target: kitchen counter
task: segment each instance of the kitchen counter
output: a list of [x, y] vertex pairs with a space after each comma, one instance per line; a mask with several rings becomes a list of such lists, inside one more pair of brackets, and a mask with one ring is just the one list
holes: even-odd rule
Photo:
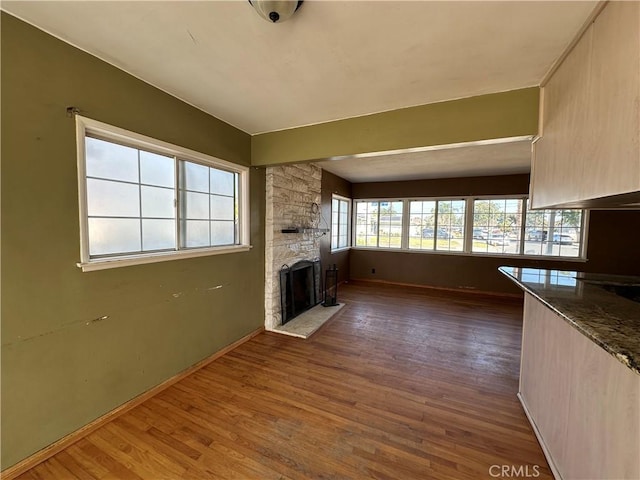
[[627, 295], [640, 287], [640, 277], [615, 275], [593, 274], [577, 272], [501, 266], [498, 270], [562, 317], [572, 326], [636, 373], [640, 375], [640, 303], [615, 293], [616, 289]]

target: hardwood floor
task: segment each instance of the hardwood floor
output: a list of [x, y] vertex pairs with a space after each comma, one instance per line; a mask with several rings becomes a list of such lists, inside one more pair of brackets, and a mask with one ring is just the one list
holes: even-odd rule
[[339, 299], [348, 305], [308, 341], [269, 333], [261, 334], [19, 477], [21, 479], [300, 479], [473, 479], [499, 477], [502, 465], [538, 473], [537, 479], [552, 479], [541, 450], [516, 397], [521, 336], [521, 305], [500, 299], [400, 287], [363, 284], [341, 285]]

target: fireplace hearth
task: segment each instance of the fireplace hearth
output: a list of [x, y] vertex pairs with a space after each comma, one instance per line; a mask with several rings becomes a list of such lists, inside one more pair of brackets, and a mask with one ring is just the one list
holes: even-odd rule
[[305, 311], [320, 303], [321, 299], [321, 268], [319, 260], [312, 261], [302, 260], [289, 267], [288, 265], [284, 265], [280, 271], [281, 313], [283, 325]]

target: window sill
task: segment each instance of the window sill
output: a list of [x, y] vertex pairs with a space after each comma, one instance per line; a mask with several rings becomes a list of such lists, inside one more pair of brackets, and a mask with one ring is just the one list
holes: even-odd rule
[[350, 246], [346, 246], [348, 247], [344, 247], [333, 249], [329, 252], [332, 254], [335, 253], [338, 253], [349, 250], [353, 247]]
[[84, 263], [76, 263], [77, 267], [81, 268], [83, 272], [87, 272], [115, 268], [137, 265], [156, 263], [173, 260], [177, 260], [232, 253], [249, 251], [252, 247], [251, 245], [240, 245], [229, 247], [217, 247], [157, 253], [157, 254], [134, 255], [125, 257], [118, 257], [99, 259]]
[[554, 256], [532, 255], [505, 254], [491, 253], [477, 253], [458, 251], [430, 250], [391, 248], [367, 247], [361, 246], [354, 246], [350, 248], [355, 250], [374, 251], [389, 252], [412, 253], [432, 255], [440, 255], [463, 256], [485, 258], [518, 259], [547, 261], [568, 262], [584, 263], [588, 261], [586, 258], [578, 257], [564, 257]]

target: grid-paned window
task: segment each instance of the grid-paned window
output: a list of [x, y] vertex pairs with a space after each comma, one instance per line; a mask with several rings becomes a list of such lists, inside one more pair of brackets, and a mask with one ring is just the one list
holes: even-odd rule
[[86, 194], [88, 225], [89, 253], [92, 258], [109, 255], [160, 251], [175, 248], [175, 170], [173, 158], [87, 136], [85, 140], [86, 156]]
[[355, 244], [358, 246], [363, 246], [383, 248], [401, 248], [402, 242], [403, 212], [403, 201], [363, 201], [357, 203], [355, 218]]
[[524, 214], [523, 209], [523, 199], [516, 198], [499, 199], [474, 199], [473, 210], [472, 251], [480, 253], [520, 254], [520, 244]]
[[432, 250], [435, 248], [436, 226], [436, 209], [437, 201], [411, 201], [409, 208], [409, 249], [415, 249]]
[[238, 174], [232, 172], [228, 172], [192, 162], [180, 161], [180, 208], [181, 247], [186, 248], [213, 246], [232, 245], [237, 243], [237, 196]]
[[437, 227], [436, 236], [437, 240], [436, 245], [436, 250], [455, 251], [463, 251], [464, 243], [465, 207], [465, 200], [439, 200], [438, 205]]
[[574, 209], [558, 210], [529, 210], [527, 206], [526, 219], [526, 224], [524, 236], [524, 255], [533, 255], [567, 257], [578, 257], [582, 255], [583, 222], [583, 211]]
[[332, 200], [331, 223], [331, 249], [334, 250], [349, 247], [349, 232], [350, 210], [350, 200], [333, 194]]
[[447, 198], [384, 201], [380, 200], [355, 200], [355, 247], [388, 248], [399, 248], [411, 251], [431, 251], [476, 254], [538, 256], [572, 258], [584, 258], [584, 244], [586, 215], [583, 210], [528, 210], [528, 200], [523, 196], [508, 198], [500, 197], [447, 199]]
[[461, 200], [411, 200], [409, 204], [409, 249], [456, 251], [462, 251], [464, 247], [465, 201]]
[[246, 227], [246, 215], [241, 215], [246, 200], [241, 191], [241, 184], [246, 181], [247, 170], [210, 157], [80, 117], [78, 121], [80, 144], [78, 159], [79, 169], [81, 224], [81, 253], [83, 269], [92, 262], [120, 266], [111, 262], [126, 258], [132, 264], [131, 259], [149, 258], [160, 259], [162, 254], [177, 254], [181, 251], [217, 247], [237, 247], [241, 245]]

